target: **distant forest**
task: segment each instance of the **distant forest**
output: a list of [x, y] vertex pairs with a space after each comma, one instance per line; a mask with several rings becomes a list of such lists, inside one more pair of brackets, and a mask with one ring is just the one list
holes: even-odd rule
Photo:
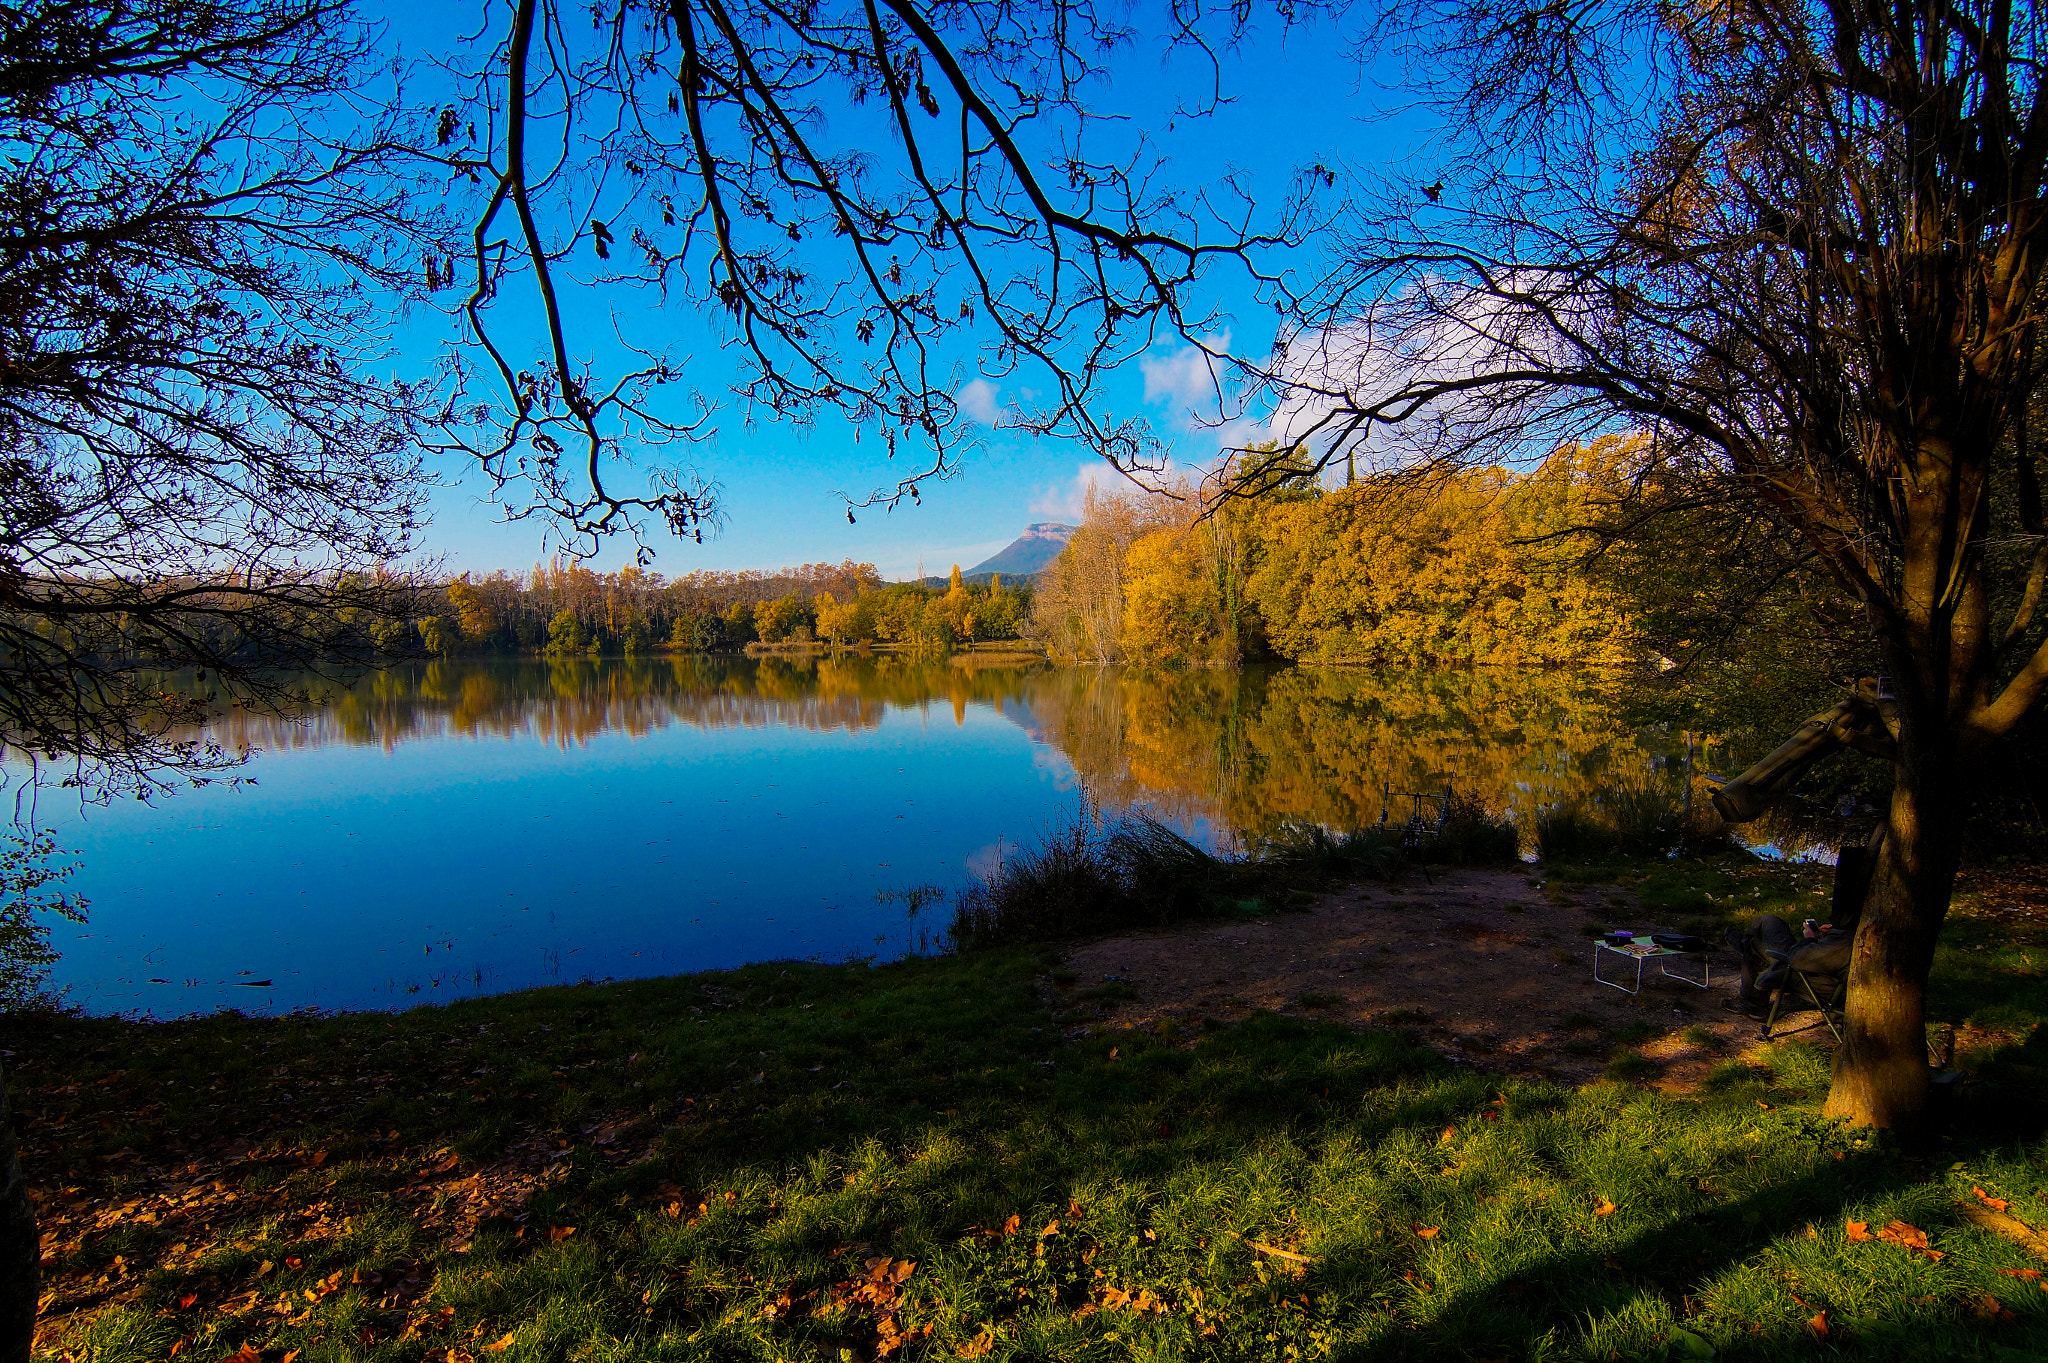
[[963, 583], [957, 564], [946, 587], [885, 583], [872, 563], [807, 564], [774, 572], [695, 572], [673, 579], [634, 568], [603, 574], [559, 560], [522, 575], [501, 571], [488, 575], [463, 574], [441, 587], [439, 610], [388, 628], [386, 648], [418, 647], [432, 654], [538, 654], [550, 656], [739, 649], [753, 643], [893, 644], [925, 650], [943, 649], [975, 640], [1014, 638], [1032, 610], [1029, 584], [1008, 584], [998, 575], [985, 583]]

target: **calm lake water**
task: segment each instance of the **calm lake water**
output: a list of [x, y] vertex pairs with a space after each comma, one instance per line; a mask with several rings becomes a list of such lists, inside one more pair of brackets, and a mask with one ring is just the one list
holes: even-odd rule
[[1456, 786], [1516, 812], [1619, 775], [1642, 780], [1670, 761], [1666, 736], [1623, 729], [1596, 683], [1579, 676], [1475, 672], [1393, 675], [1297, 668], [1167, 673], [868, 659], [754, 660], [700, 657], [585, 662], [441, 662], [367, 677], [300, 724], [223, 724], [211, 737], [255, 748], [246, 786], [200, 788], [146, 805], [44, 812], [45, 822], [83, 861], [73, 886], [93, 901], [88, 925], [58, 925], [55, 985], [91, 1011], [171, 1016], [235, 1007], [252, 1012], [403, 1007], [544, 984], [675, 973], [768, 959], [886, 957], [917, 949], [943, 929], [944, 906], [909, 919], [899, 892], [923, 884], [950, 891], [1075, 808], [1083, 792], [1109, 810], [1144, 806], [1215, 846], [1296, 818], [1345, 829], [1410, 812], [1408, 793]]

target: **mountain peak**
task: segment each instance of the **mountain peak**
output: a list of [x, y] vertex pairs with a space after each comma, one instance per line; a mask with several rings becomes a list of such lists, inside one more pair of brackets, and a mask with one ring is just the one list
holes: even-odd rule
[[986, 573], [1001, 573], [1012, 576], [1029, 576], [1042, 570], [1056, 558], [1079, 527], [1059, 522], [1041, 522], [1028, 525], [1017, 539], [993, 556], [969, 570], [968, 576]]

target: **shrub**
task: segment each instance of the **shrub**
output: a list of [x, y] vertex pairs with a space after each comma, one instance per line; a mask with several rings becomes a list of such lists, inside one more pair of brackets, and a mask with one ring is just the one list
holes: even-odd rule
[[968, 950], [1146, 926], [1161, 926], [1199, 916], [1258, 916], [1272, 906], [1300, 907], [1302, 888], [1361, 874], [1390, 876], [1403, 862], [1398, 830], [1371, 829], [1343, 836], [1309, 823], [1288, 823], [1257, 839], [1243, 856], [1221, 856], [1208, 852], [1149, 815], [1135, 813], [1102, 822], [1085, 803], [1037, 846], [1024, 848], [959, 894], [950, 934], [955, 949]]
[[1513, 822], [1470, 797], [1449, 795], [1437, 826], [1426, 833], [1415, 855], [1418, 861], [1458, 865], [1484, 865], [1518, 861], [1520, 853], [1520, 834]]
[[1594, 860], [1617, 855], [1653, 855], [1668, 852], [1678, 844], [1683, 824], [1684, 809], [1678, 794], [1663, 784], [1650, 781], [1633, 781], [1606, 787], [1590, 796], [1561, 801], [1538, 812], [1534, 821], [1536, 851], [1546, 860]]

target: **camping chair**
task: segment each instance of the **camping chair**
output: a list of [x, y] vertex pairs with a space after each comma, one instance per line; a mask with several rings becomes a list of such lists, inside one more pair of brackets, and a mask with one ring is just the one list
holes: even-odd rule
[[[1847, 988], [1847, 972], [1811, 973], [1802, 972], [1790, 966], [1785, 954], [1767, 950], [1768, 954], [1781, 962], [1785, 977], [1773, 992], [1771, 1006], [1762, 1030], [1763, 1039], [1779, 1040], [1825, 1025], [1839, 1045], [1842, 1039], [1840, 1027]], [[1786, 1000], [1787, 992], [1796, 988], [1803, 997], [1817, 1012], [1818, 1020], [1782, 1031], [1774, 1030], [1777, 1017]]]

